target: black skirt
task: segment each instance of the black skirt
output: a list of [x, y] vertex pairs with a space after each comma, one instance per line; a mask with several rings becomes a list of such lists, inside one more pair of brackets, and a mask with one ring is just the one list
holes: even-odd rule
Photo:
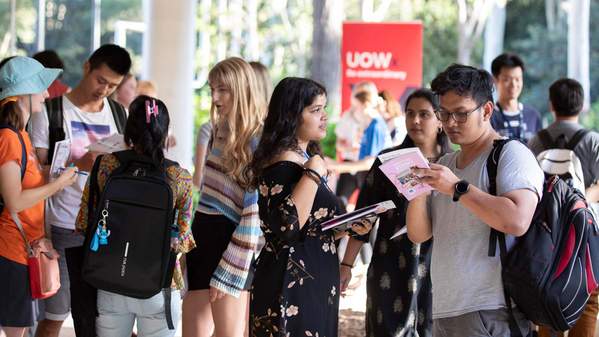
[[[196, 212], [192, 227], [192, 231], [197, 247], [186, 254], [186, 258], [188, 285], [189, 290], [200, 290], [209, 289], [210, 285], [210, 281], [221, 259], [231, 240], [231, 236], [238, 225], [223, 215], [212, 215], [200, 212]], [[243, 290], [250, 290], [253, 278], [254, 270], [254, 257], [252, 261], [247, 279], [245, 284]]]
[[28, 327], [33, 325], [33, 312], [28, 267], [0, 256], [0, 326], [11, 327]]

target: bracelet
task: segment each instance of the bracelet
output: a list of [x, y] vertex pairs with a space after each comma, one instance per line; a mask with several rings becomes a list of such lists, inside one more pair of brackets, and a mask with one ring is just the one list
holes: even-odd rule
[[303, 173], [311, 179], [318, 185], [322, 182], [322, 178], [321, 177], [315, 170], [307, 168], [304, 168], [304, 172]]
[[342, 266], [350, 267], [348, 268], [352, 269], [353, 267], [353, 265], [348, 263], [342, 262], [339, 264]]

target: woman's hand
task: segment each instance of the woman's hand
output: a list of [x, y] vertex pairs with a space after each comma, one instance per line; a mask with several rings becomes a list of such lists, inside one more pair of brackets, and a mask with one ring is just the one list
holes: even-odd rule
[[340, 294], [345, 297], [345, 293], [350, 282], [352, 278], [352, 268], [346, 265], [340, 265]]
[[68, 167], [64, 169], [64, 170], [56, 180], [55, 183], [58, 184], [60, 190], [61, 190], [77, 181], [77, 176], [78, 168], [76, 167]]
[[307, 168], [311, 169], [315, 171], [322, 177], [326, 176], [327, 172], [327, 168], [324, 160], [321, 156], [317, 155], [310, 157], [310, 159], [303, 165]]
[[227, 294], [220, 290], [211, 286], [209, 289], [209, 298], [211, 303], [213, 303], [218, 300], [223, 298]]
[[355, 223], [351, 226], [352, 231], [361, 236], [366, 234], [369, 233], [372, 228], [373, 222], [367, 219], [369, 218], [365, 218]]

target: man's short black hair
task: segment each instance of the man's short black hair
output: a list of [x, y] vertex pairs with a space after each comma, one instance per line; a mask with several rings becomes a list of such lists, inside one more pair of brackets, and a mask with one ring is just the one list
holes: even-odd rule
[[497, 78], [500, 73], [502, 68], [513, 68], [520, 67], [523, 73], [525, 70], [524, 63], [522, 59], [516, 54], [512, 53], [503, 53], [495, 58], [492, 62], [491, 66], [491, 70], [494, 77]]
[[53, 68], [64, 69], [64, 64], [58, 55], [54, 50], [44, 50], [33, 55], [32, 58], [36, 59], [39, 62], [45, 67], [49, 68]]
[[554, 111], [557, 116], [569, 117], [578, 115], [582, 110], [584, 102], [584, 90], [581, 84], [576, 80], [568, 78], [563, 78], [554, 82], [549, 89], [549, 97]]
[[132, 61], [128, 52], [123, 48], [114, 44], [106, 44], [95, 50], [88, 60], [90, 67], [90, 71], [99, 68], [103, 63], [113, 71], [120, 75], [124, 76], [129, 73]]
[[470, 97], [480, 105], [489, 101], [493, 102], [493, 96], [494, 84], [493, 79], [489, 73], [485, 70], [469, 66], [457, 64], [453, 64], [437, 75], [431, 83], [431, 88], [436, 95], [441, 96], [453, 90], [457, 95], [465, 97]]

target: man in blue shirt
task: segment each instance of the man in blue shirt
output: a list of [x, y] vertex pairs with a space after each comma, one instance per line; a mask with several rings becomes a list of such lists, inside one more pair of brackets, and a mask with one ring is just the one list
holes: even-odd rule
[[501, 135], [513, 139], [520, 139], [525, 145], [542, 127], [540, 115], [538, 111], [532, 107], [522, 104], [518, 99], [522, 91], [523, 83], [524, 64], [522, 60], [518, 55], [509, 53], [504, 53], [494, 59], [491, 66], [493, 75], [498, 92], [498, 99], [491, 120], [492, 127]]

